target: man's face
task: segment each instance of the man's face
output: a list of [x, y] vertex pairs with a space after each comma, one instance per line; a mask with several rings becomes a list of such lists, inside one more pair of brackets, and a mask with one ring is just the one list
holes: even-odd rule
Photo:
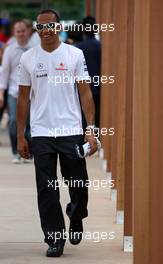
[[[58, 38], [58, 34], [54, 31], [56, 30], [52, 30], [44, 29], [40, 31], [38, 31], [38, 33], [41, 39], [41, 41], [47, 44], [55, 43]], [[37, 23], [40, 24], [46, 24], [52, 22], [56, 22], [56, 16], [52, 13], [48, 13], [44, 14], [40, 14], [37, 18]]]
[[28, 41], [29, 35], [27, 27], [23, 22], [17, 22], [14, 26], [14, 35], [18, 43], [27, 43]]

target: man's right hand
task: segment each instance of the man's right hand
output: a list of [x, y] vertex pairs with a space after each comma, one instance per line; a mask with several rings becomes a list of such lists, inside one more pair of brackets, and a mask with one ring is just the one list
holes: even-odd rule
[[0, 91], [0, 108], [2, 108], [4, 104], [4, 95], [3, 91]]
[[23, 137], [19, 138], [18, 136], [18, 151], [21, 157], [25, 159], [29, 159], [30, 158], [30, 154], [27, 140]]

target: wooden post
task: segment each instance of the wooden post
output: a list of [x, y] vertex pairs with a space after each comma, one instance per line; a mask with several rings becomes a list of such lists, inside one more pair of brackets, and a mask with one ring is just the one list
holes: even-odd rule
[[134, 92], [133, 96], [134, 104], [134, 143], [133, 147], [134, 181], [134, 244], [135, 251], [134, 256], [134, 264], [159, 264], [163, 263], [163, 253], [162, 249], [163, 243], [163, 231], [162, 227], [163, 215], [163, 127], [163, 109], [162, 105], [163, 91], [163, 77], [162, 73], [163, 63], [163, 27], [162, 29], [163, 19], [162, 13], [163, 7], [163, 3], [161, 0], [151, 1], [147, 1], [136, 0], [135, 13], [135, 22], [134, 75]]
[[101, 21], [101, 0], [95, 0], [95, 12], [96, 22], [99, 24]]
[[150, 139], [151, 145], [150, 168], [150, 194], [149, 198], [150, 210], [150, 257], [151, 264], [158, 263], [163, 263], [163, 231], [162, 227], [163, 219], [163, 108], [162, 104], [163, 94], [163, 77], [162, 73], [163, 65], [163, 18], [162, 13], [163, 7], [163, 3], [161, 0], [157, 0], [156, 2], [151, 1], [150, 30], [151, 30], [150, 35], [150, 88]]
[[112, 153], [113, 157], [112, 162], [113, 160], [112, 167], [113, 177], [116, 177], [117, 199], [117, 223], [123, 223], [124, 205], [124, 181], [125, 147], [125, 117], [126, 109], [125, 111], [126, 103], [126, 87], [127, 65], [127, 11], [128, 1], [123, 1], [114, 0], [114, 9], [116, 30], [115, 33], [116, 39], [116, 43], [113, 54], [116, 58], [116, 64], [115, 68], [116, 82], [114, 90], [113, 105], [113, 126], [115, 125], [116, 136], [113, 139], [113, 151]]
[[149, 241], [150, 237], [149, 228], [149, 204], [150, 200], [149, 193], [149, 172], [150, 155], [149, 140], [149, 109], [149, 84], [149, 38], [150, 16], [149, 12], [150, 2], [149, 0], [136, 0], [135, 3], [134, 35], [134, 76], [133, 99], [133, 166], [134, 180], [133, 184], [134, 188], [134, 264], [150, 264], [149, 253]]
[[86, 0], [86, 16], [91, 16], [91, 0]]
[[[109, 129], [111, 126], [111, 97], [112, 89], [114, 89], [112, 84], [109, 84], [109, 82], [105, 83], [101, 83], [101, 100], [100, 127]], [[111, 62], [112, 58], [111, 49], [111, 43], [114, 32], [104, 31], [101, 32], [102, 50], [102, 66], [101, 75], [108, 77], [113, 74], [112, 64], [107, 62]], [[104, 152], [102, 156], [103, 156], [104, 161], [103, 166], [106, 171], [107, 171], [108, 165], [110, 163], [111, 151], [110, 144], [111, 140], [111, 136], [107, 135], [103, 136], [101, 136], [102, 144]], [[112, 5], [112, 1], [108, 1], [106, 2], [102, 1], [101, 4], [101, 18], [100, 23], [104, 23], [108, 25], [108, 24], [112, 23], [111, 17]]]
[[128, 252], [132, 252], [133, 250], [132, 224], [133, 220], [132, 217], [133, 205], [132, 207], [133, 195], [133, 183], [132, 178], [133, 180], [132, 163], [133, 158], [132, 155], [132, 118], [133, 96], [133, 58], [134, 38], [133, 40], [134, 34], [133, 35], [134, 29], [134, 1], [128, 0], [128, 12], [127, 10], [128, 15], [127, 38], [127, 70], [126, 97], [126, 119], [125, 142], [125, 170], [124, 201], [124, 251]]

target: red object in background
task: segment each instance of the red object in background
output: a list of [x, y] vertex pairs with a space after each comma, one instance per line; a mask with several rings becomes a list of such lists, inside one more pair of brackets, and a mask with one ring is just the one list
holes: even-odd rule
[[1, 31], [0, 34], [0, 41], [6, 43], [8, 41], [9, 37], [5, 36]]

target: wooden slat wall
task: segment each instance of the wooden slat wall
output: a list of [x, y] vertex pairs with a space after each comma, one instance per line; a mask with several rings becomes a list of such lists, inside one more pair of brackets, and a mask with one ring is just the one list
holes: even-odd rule
[[[127, 0], [123, 1], [113, 0], [115, 1], [100, 1], [101, 5], [100, 10], [101, 10], [103, 21], [101, 18], [100, 22], [107, 23], [114, 23], [116, 28], [114, 32], [110, 33], [105, 32], [101, 34], [102, 40], [102, 74], [107, 76], [111, 74], [115, 75], [115, 82], [114, 86], [110, 86], [107, 84], [102, 84], [101, 91], [101, 127], [115, 127], [115, 134], [113, 137], [107, 136], [103, 136], [102, 140], [104, 151], [104, 159], [107, 159], [108, 163], [107, 169], [112, 172], [112, 177], [115, 182], [115, 187], [117, 190], [117, 210], [124, 210], [124, 182], [125, 160], [125, 130], [126, 120], [125, 122], [126, 114], [126, 93], [127, 71], [127, 18], [128, 2]], [[99, 7], [99, 0], [98, 5]]]
[[102, 85], [101, 93], [102, 97], [101, 102], [101, 127], [114, 126], [116, 133], [114, 137], [102, 137], [102, 141], [105, 154], [104, 158], [108, 160], [109, 165], [107, 169], [112, 172], [112, 176], [116, 180], [117, 196], [117, 210], [125, 210], [124, 235], [129, 236], [134, 235], [134, 264], [163, 264], [163, 230], [162, 226], [163, 220], [163, 111], [162, 103], [163, 99], [163, 76], [162, 72], [163, 66], [163, 0], [124, 0], [126, 1], [114, 0], [102, 1], [97, 0], [97, 5], [101, 7], [98, 16], [103, 21], [108, 21], [112, 20], [116, 26], [116, 31], [111, 35], [102, 34], [102, 49], [103, 55], [102, 70], [102, 74], [109, 74], [112, 68], [116, 76], [116, 82], [113, 89], [104, 89], [109, 86]]
[[[96, 3], [98, 10], [96, 9], [98, 21], [102, 23], [115, 23], [115, 31], [111, 33], [107, 33], [105, 32], [101, 34], [102, 40], [102, 75], [107, 75], [111, 74], [116, 76], [114, 85], [110, 86], [107, 84], [102, 84], [101, 91], [101, 127], [115, 127], [115, 134], [113, 137], [107, 136], [102, 136], [102, 142], [104, 150], [104, 159], [107, 159], [107, 171], [112, 171], [112, 178], [115, 182], [115, 189], [117, 189], [117, 211], [124, 211], [124, 204], [126, 209], [125, 216], [125, 230], [124, 235], [131, 236], [132, 234], [132, 140], [132, 108], [133, 68], [133, 15], [127, 12], [133, 12], [134, 8], [133, 1], [127, 0], [123, 1], [115, 0], [106, 1], [100, 0], [102, 1], [97, 0]], [[132, 22], [130, 27], [128, 27], [128, 21]], [[127, 193], [128, 194], [124, 194], [124, 187]], [[128, 182], [126, 186], [124, 181]], [[130, 76], [127, 75], [129, 71]]]

